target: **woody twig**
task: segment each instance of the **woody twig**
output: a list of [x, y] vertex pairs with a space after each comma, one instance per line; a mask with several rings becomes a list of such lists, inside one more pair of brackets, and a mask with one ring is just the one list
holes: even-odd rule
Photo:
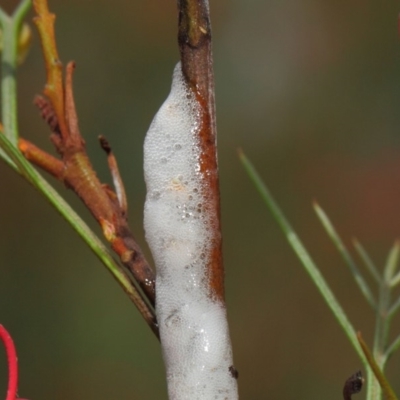
[[220, 200], [216, 142], [216, 132], [214, 86], [213, 64], [211, 44], [211, 27], [208, 1], [186, 0], [178, 0], [179, 22], [178, 40], [182, 66], [182, 71], [188, 84], [192, 89], [201, 107], [201, 126], [199, 134], [201, 149], [200, 169], [209, 189], [207, 194], [210, 211], [215, 213], [213, 229], [213, 247], [211, 251], [209, 270], [211, 294], [218, 296], [219, 300], [224, 301], [224, 272], [222, 256], [222, 245], [220, 215]]
[[126, 212], [127, 207], [125, 193], [115, 158], [108, 143], [102, 137], [101, 144], [106, 151], [109, 164], [115, 187], [115, 192], [107, 185], [102, 184], [99, 180], [86, 153], [84, 140], [80, 134], [72, 87], [72, 78], [75, 65], [72, 61], [66, 65], [65, 84], [63, 80], [63, 69], [57, 53], [54, 31], [54, 22], [55, 16], [48, 11], [47, 0], [34, 0], [33, 5], [37, 15], [34, 20], [37, 26], [42, 44], [47, 74], [47, 79], [44, 91], [45, 97], [36, 97], [35, 102], [51, 130], [51, 140], [60, 156], [61, 160], [43, 151], [25, 139], [20, 139], [19, 148], [28, 160], [46, 171], [62, 182], [76, 193], [81, 199], [101, 226], [104, 236], [118, 255], [122, 263], [131, 274], [142, 290], [151, 306], [154, 306], [155, 289], [154, 284], [154, 274], [128, 226]]

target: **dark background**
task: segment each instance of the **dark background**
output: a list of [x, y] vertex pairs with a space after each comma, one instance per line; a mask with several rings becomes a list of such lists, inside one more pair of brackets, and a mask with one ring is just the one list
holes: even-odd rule
[[[371, 344], [375, 318], [312, 210], [311, 201], [316, 198], [329, 215], [349, 247], [354, 235], [363, 243], [380, 268], [384, 265], [388, 251], [400, 233], [400, 42], [397, 31], [398, 1], [336, 0], [211, 0], [213, 30], [227, 303], [241, 398], [246, 400], [273, 399], [339, 399], [345, 378], [363, 366], [294, 254], [238, 162], [236, 150], [241, 146], [262, 174], [269, 187], [315, 259], [354, 324]], [[119, 286], [76, 234], [40, 194], [0, 162], [0, 321], [10, 330], [17, 344], [20, 364], [20, 396], [34, 399], [167, 399], [166, 388], [159, 344]], [[76, 60], [75, 87], [81, 130], [87, 142], [88, 151], [102, 180], [110, 182], [105, 157], [96, 140], [99, 134], [107, 135], [115, 151], [128, 190], [130, 223], [139, 241], [147, 251], [142, 229], [142, 214], [145, 192], [142, 167], [142, 143], [151, 119], [169, 92], [172, 70], [179, 57], [176, 42], [176, 2], [163, 0], [50, 0], [50, 8], [57, 13], [56, 29], [61, 60]], [[41, 92], [45, 79], [37, 32], [27, 61], [19, 70], [20, 134], [51, 152], [47, 128], [32, 104], [33, 95]], [[98, 227], [74, 195], [49, 179], [98, 233]], [[400, 393], [400, 353], [389, 362], [387, 374], [395, 390]], [[0, 393], [5, 393], [7, 372], [4, 351], [0, 348]], [[392, 340], [400, 331], [399, 316], [390, 335]], [[17, 2], [0, 0], [1, 5], [10, 10]]]

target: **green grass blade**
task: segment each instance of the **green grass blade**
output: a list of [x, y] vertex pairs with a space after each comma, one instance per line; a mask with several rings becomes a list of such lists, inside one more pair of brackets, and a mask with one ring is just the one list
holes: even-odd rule
[[341, 255], [343, 259], [348, 266], [359, 288], [370, 305], [375, 311], [376, 308], [376, 301], [367, 283], [364, 279], [356, 264], [348, 251], [329, 218], [323, 209], [316, 203], [314, 203], [314, 209], [320, 221]]
[[377, 267], [376, 266], [364, 248], [359, 241], [355, 238], [353, 240], [353, 244], [360, 257], [367, 269], [378, 284], [382, 283], [381, 282], [381, 277]]
[[295, 232], [275, 201], [266, 186], [253, 166], [241, 150], [239, 154], [240, 159], [247, 173], [267, 206], [283, 231], [290, 245], [302, 263], [304, 267], [344, 331], [364, 365], [368, 367], [368, 363], [361, 348], [356, 336], [356, 332], [339, 303], [320, 272], [318, 268], [312, 259]]

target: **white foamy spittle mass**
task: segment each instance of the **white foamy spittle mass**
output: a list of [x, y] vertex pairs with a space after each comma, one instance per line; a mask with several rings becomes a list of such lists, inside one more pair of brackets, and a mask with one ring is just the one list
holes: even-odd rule
[[187, 86], [182, 75], [181, 64], [175, 67], [170, 94], [156, 115], [147, 133], [144, 146], [144, 168], [147, 192], [144, 214], [144, 223], [146, 235], [156, 266], [156, 312], [159, 324], [163, 353], [167, 374], [168, 391], [170, 400], [234, 400], [238, 398], [236, 381], [232, 373], [232, 354], [225, 308], [219, 301], [211, 299], [209, 295], [207, 269], [211, 248], [213, 216], [209, 214], [207, 201], [204, 195], [206, 188], [200, 170], [200, 150], [198, 134], [200, 127], [200, 107], [193, 93]]

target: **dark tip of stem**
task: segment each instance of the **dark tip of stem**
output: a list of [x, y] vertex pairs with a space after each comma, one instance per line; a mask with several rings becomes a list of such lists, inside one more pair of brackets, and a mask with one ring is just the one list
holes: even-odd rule
[[101, 134], [98, 138], [100, 143], [101, 148], [108, 154], [111, 152], [111, 147], [109, 143], [106, 138], [102, 135]]
[[357, 372], [347, 379], [344, 386], [343, 391], [343, 396], [344, 400], [351, 400], [351, 396], [360, 392], [362, 388], [364, 381], [361, 371], [357, 371]]

